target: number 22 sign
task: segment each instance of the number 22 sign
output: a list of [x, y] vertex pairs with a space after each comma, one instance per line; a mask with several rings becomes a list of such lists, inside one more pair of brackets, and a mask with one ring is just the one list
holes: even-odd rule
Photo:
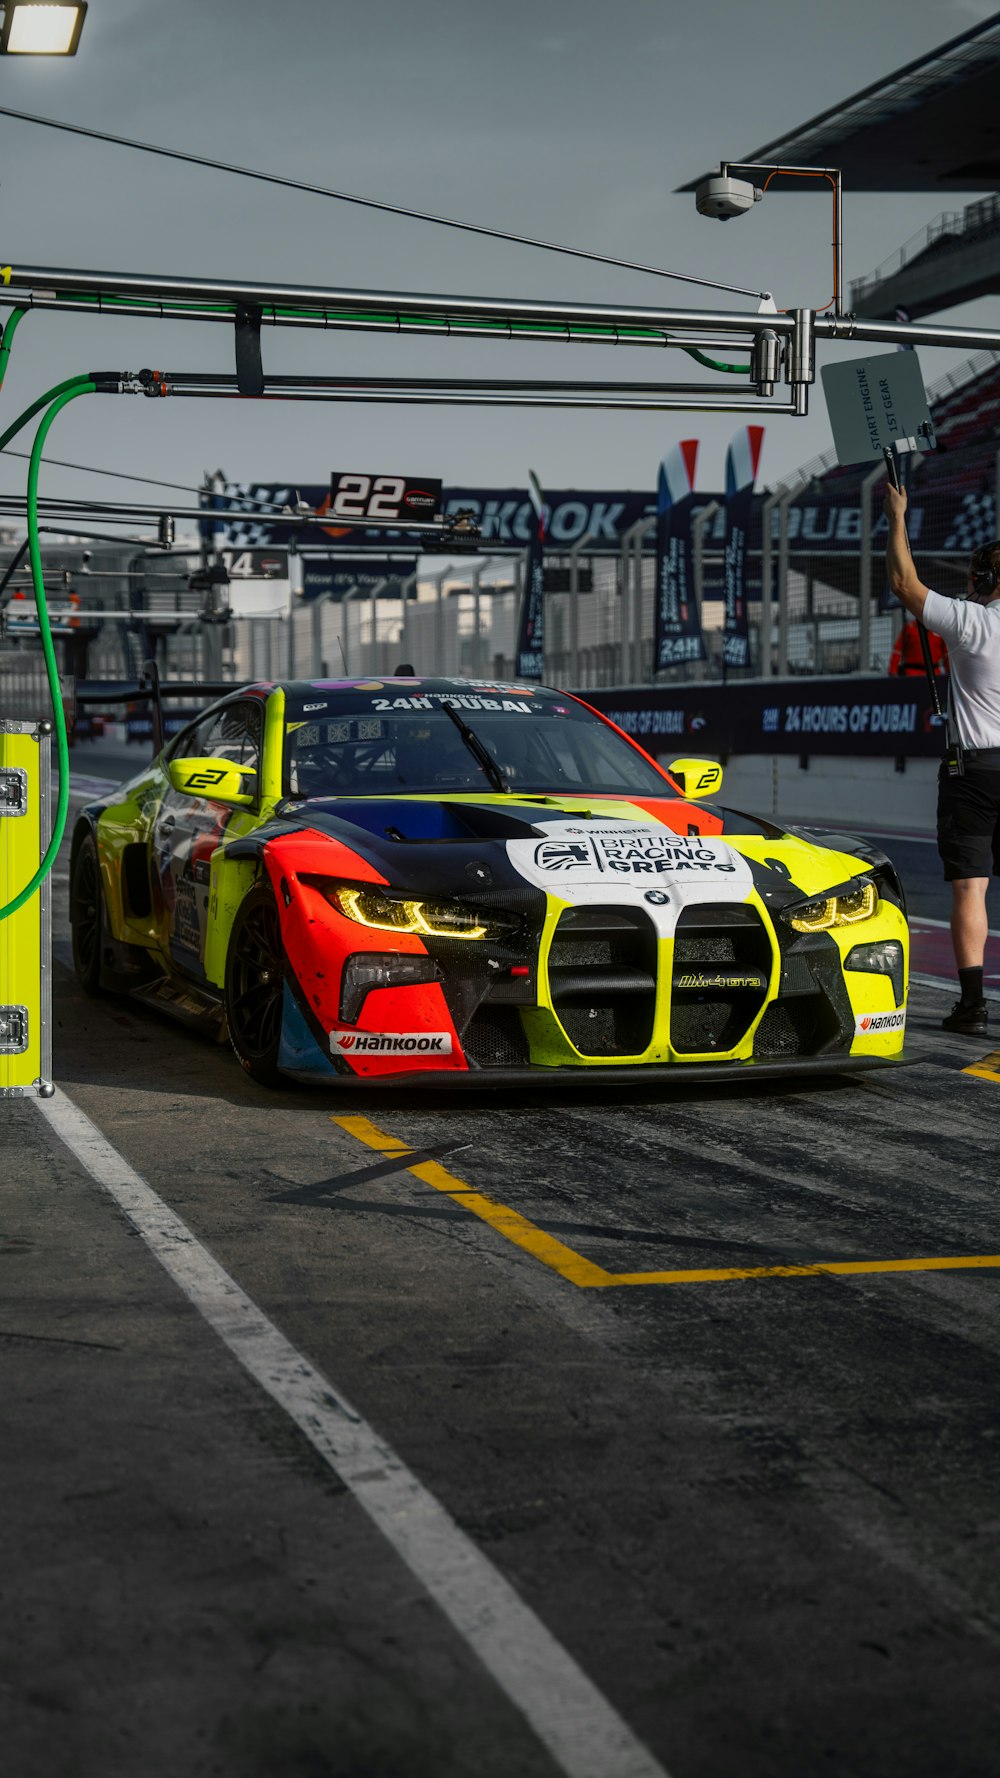
[[427, 522], [436, 518], [440, 510], [442, 483], [440, 479], [418, 480], [412, 477], [334, 472], [331, 477], [331, 517], [356, 523], [370, 521]]

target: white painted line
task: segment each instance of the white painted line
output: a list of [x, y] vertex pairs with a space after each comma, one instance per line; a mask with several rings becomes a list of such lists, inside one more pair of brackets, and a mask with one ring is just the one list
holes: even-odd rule
[[427, 1489], [343, 1396], [288, 1340], [64, 1092], [51, 1099], [32, 1101], [100, 1187], [108, 1192], [173, 1279], [243, 1367], [297, 1425], [429, 1593], [502, 1691], [522, 1714], [567, 1778], [669, 1778], [664, 1770], [567, 1653]]
[[115, 789], [122, 780], [114, 780], [70, 772], [70, 794], [88, 799], [99, 797], [108, 791]]
[[[945, 991], [956, 997], [959, 991], [959, 985], [957, 979], [951, 980], [934, 976], [910, 972], [909, 983]], [[992, 991], [988, 986], [984, 988], [984, 1000], [1000, 1003], [1000, 992]]]
[[[910, 929], [930, 928], [944, 930], [950, 930], [950, 921], [932, 919], [922, 916], [918, 917], [914, 916], [909, 919]], [[988, 937], [1000, 937], [1000, 929], [988, 929]]]

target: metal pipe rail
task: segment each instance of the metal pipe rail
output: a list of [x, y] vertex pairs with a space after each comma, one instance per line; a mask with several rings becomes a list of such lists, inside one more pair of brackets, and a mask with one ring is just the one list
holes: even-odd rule
[[[167, 513], [175, 517], [225, 525], [237, 518], [256, 520], [269, 526], [313, 527], [328, 530], [345, 522], [333, 520], [329, 514], [301, 513], [282, 513], [234, 504], [219, 508], [110, 504], [39, 497], [38, 512], [45, 517], [74, 517], [99, 515], [103, 522], [135, 524], [139, 520], [158, 517]], [[398, 519], [385, 520], [366, 518], [353, 522], [352, 529], [384, 529], [420, 533], [446, 544], [451, 536], [449, 530], [440, 524], [407, 519], [405, 525]], [[27, 508], [24, 496], [0, 496], [0, 515], [23, 517]]]
[[[661, 331], [575, 325], [532, 325], [526, 322], [505, 326], [496, 322], [469, 320], [460, 323], [445, 315], [423, 320], [407, 319], [394, 312], [363, 315], [323, 309], [293, 312], [264, 305], [259, 312], [262, 327], [379, 333], [415, 337], [524, 340], [539, 343], [619, 344], [680, 350], [697, 348], [709, 353], [752, 350], [752, 337], [686, 332], [680, 339]], [[236, 309], [84, 297], [79, 295], [25, 295], [16, 306], [5, 290], [0, 293], [0, 304], [37, 310], [110, 315], [122, 318], [157, 319], [233, 324]]]
[[[171, 302], [270, 311], [278, 325], [291, 317], [282, 311], [328, 315], [328, 324], [363, 325], [374, 321], [401, 331], [409, 321], [436, 321], [439, 331], [470, 321], [489, 321], [500, 333], [519, 324], [544, 325], [558, 329], [598, 328], [610, 335], [637, 332], [651, 334], [695, 329], [708, 333], [755, 335], [764, 328], [791, 335], [795, 326], [791, 315], [671, 309], [633, 305], [605, 305], [485, 297], [383, 292], [295, 285], [284, 287], [240, 281], [215, 282], [201, 279], [13, 266], [5, 267], [3, 302], [16, 306], [84, 304], [117, 310], [116, 298], [130, 298], [142, 305], [139, 312], [159, 309], [169, 317]], [[199, 307], [198, 318], [210, 318]]]
[[[405, 332], [422, 323], [433, 333], [465, 332], [469, 324], [482, 323], [490, 336], [517, 337], [520, 326], [543, 329], [535, 337], [589, 338], [607, 343], [678, 344], [670, 335], [703, 334], [699, 344], [720, 344], [720, 335], [731, 343], [734, 335], [751, 340], [768, 329], [786, 337], [795, 334], [794, 314], [677, 309], [635, 305], [584, 304], [579, 302], [370, 291], [347, 287], [279, 286], [260, 283], [72, 270], [13, 265], [6, 268], [1, 301], [11, 307], [72, 307], [121, 314], [121, 301], [131, 302], [133, 313], [174, 319], [233, 320], [236, 309], [260, 309], [262, 321], [272, 325], [304, 324], [323, 327]], [[881, 341], [888, 344], [937, 345], [1000, 348], [1000, 330], [868, 320], [862, 317], [815, 314], [816, 338]]]

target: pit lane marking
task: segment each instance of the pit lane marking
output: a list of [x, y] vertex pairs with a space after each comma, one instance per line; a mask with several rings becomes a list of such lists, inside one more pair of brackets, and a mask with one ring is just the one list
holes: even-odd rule
[[961, 1071], [965, 1074], [1000, 1083], [1000, 1049], [988, 1054], [975, 1063], [968, 1066]]
[[585, 1288], [606, 1285], [615, 1281], [614, 1276], [547, 1234], [517, 1212], [480, 1192], [433, 1160], [407, 1159], [420, 1153], [397, 1138], [381, 1130], [367, 1118], [358, 1116], [333, 1116], [330, 1121], [388, 1160], [397, 1160], [401, 1167], [436, 1190], [452, 1198], [507, 1239], [577, 1286]]
[[905, 1259], [825, 1261], [801, 1264], [620, 1273], [612, 1273], [591, 1262], [546, 1233], [517, 1212], [480, 1192], [436, 1162], [411, 1159], [420, 1153], [362, 1116], [332, 1116], [330, 1121], [361, 1142], [461, 1205], [516, 1245], [581, 1289], [711, 1283], [774, 1278], [862, 1275], [966, 1269], [1000, 1269], [1000, 1255], [924, 1257]]
[[428, 1489], [333, 1384], [289, 1340], [70, 1098], [59, 1088], [52, 1099], [30, 1101], [94, 1181], [117, 1205], [157, 1260], [241, 1366], [289, 1417], [341, 1481], [548, 1751], [566, 1778], [671, 1778], [568, 1653]]

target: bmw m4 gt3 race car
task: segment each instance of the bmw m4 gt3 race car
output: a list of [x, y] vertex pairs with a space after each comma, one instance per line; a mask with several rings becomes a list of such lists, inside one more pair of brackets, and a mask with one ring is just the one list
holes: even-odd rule
[[903, 892], [890, 860], [863, 841], [809, 835], [713, 805], [723, 771], [709, 760], [676, 760], [667, 773], [611, 723], [573, 696], [539, 686], [402, 677], [380, 681], [260, 683], [233, 690], [176, 737], [147, 769], [79, 816], [71, 853], [71, 916], [75, 965], [83, 988], [137, 994], [230, 1040], [246, 1072], [257, 1082], [499, 1084], [528, 1081], [657, 1081], [860, 1068], [902, 1059], [908, 950]]

